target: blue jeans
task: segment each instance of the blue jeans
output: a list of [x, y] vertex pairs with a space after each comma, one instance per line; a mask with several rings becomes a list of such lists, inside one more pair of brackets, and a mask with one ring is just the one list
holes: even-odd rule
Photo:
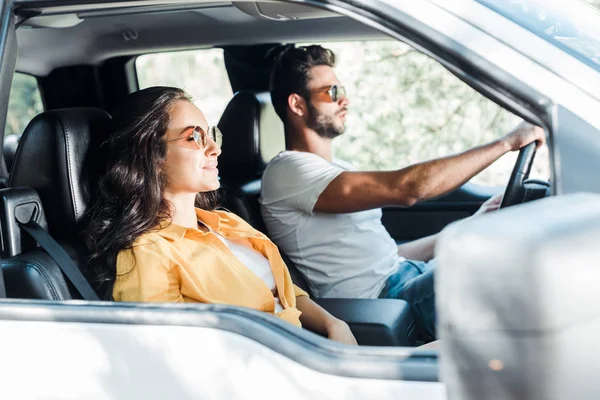
[[388, 278], [384, 287], [379, 297], [401, 299], [407, 301], [411, 307], [416, 319], [417, 324], [424, 329], [428, 335], [435, 339], [435, 322], [436, 318], [435, 307], [434, 280], [434, 259], [427, 263], [422, 261], [407, 260], [399, 263], [397, 271]]

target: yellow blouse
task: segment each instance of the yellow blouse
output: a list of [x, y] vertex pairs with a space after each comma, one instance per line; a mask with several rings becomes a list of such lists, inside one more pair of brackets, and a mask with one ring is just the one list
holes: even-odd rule
[[[160, 227], [139, 237], [134, 243], [132, 249], [121, 250], [117, 258], [117, 277], [112, 294], [116, 301], [143, 302], [194, 302], [227, 304], [247, 307], [274, 314], [275, 296], [265, 282], [237, 259], [228, 247], [216, 235], [196, 229], [187, 228], [171, 223]], [[297, 326], [301, 326], [299, 319], [301, 313], [296, 307], [296, 297], [309, 295], [294, 284], [276, 246], [263, 234], [257, 231], [235, 214], [223, 211], [208, 211], [196, 209], [198, 220], [227, 239], [253, 248], [267, 258], [274, 276], [279, 299], [284, 310], [275, 315]]]

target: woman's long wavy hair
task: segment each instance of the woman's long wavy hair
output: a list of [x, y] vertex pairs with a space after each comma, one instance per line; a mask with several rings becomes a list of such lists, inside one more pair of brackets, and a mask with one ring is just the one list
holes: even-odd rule
[[[135, 240], [145, 233], [157, 227], [161, 221], [170, 220], [170, 207], [163, 195], [168, 180], [163, 167], [167, 151], [165, 136], [170, 119], [170, 112], [175, 103], [182, 101], [190, 101], [190, 96], [180, 89], [169, 87], [151, 87], [131, 94], [120, 103], [113, 113], [113, 132], [101, 147], [105, 164], [94, 198], [87, 214], [85, 232], [86, 244], [90, 252], [89, 271], [93, 276], [99, 296], [107, 300], [112, 300], [112, 293], [117, 274], [116, 266], [117, 256], [121, 250], [131, 248]], [[195, 204], [202, 209], [213, 210], [218, 204], [218, 191], [198, 193]]]

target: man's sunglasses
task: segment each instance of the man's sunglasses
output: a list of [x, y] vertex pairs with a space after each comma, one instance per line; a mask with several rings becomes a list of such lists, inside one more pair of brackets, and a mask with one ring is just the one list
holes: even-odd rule
[[331, 98], [332, 102], [338, 102], [342, 97], [346, 97], [346, 89], [344, 86], [338, 85], [332, 85], [328, 90], [327, 92]]
[[176, 141], [185, 139], [187, 143], [188, 142], [194, 141], [199, 148], [206, 148], [208, 145], [208, 138], [212, 139], [220, 148], [222, 143], [223, 136], [219, 128], [215, 126], [208, 127], [208, 134], [199, 126], [195, 126], [193, 130], [191, 135], [189, 136], [173, 139], [166, 141], [169, 142]]

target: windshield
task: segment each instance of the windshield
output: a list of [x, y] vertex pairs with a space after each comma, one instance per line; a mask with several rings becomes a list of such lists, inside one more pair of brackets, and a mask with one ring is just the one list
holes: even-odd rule
[[[577, 0], [475, 0], [487, 7], [492, 9], [501, 14], [525, 28], [575, 56], [600, 71], [600, 15], [595, 7]], [[585, 0], [589, 3], [600, 5], [600, 0]]]

